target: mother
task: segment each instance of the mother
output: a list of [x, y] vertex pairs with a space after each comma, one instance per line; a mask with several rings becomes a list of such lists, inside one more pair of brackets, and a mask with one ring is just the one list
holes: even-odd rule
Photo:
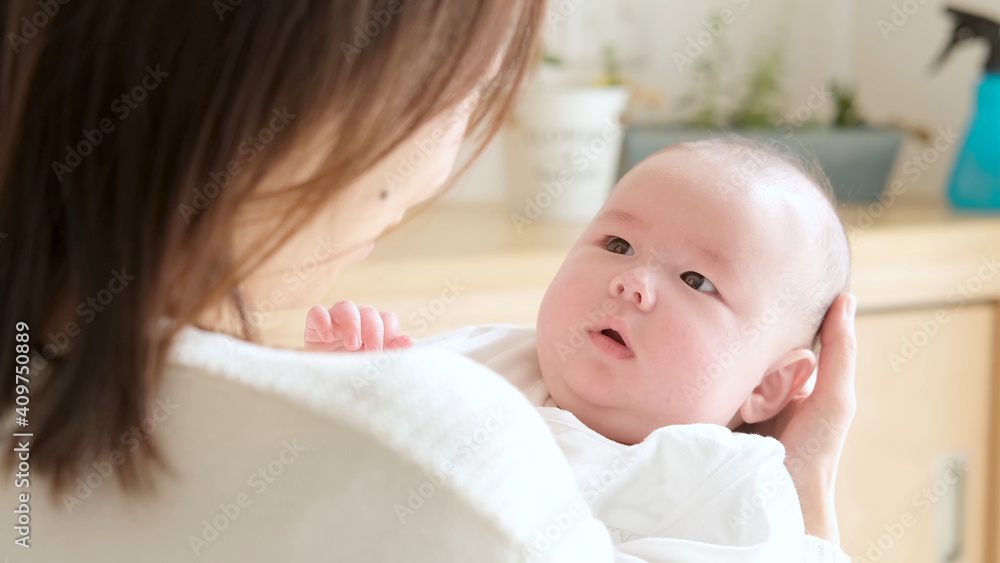
[[[165, 0], [82, 2], [11, 0], [0, 17], [7, 42], [0, 65], [0, 290], [0, 400], [5, 428], [14, 433], [0, 494], [20, 523], [14, 533], [28, 560], [175, 561], [207, 556], [210, 560], [511, 561], [542, 554], [558, 561], [613, 560], [611, 542], [575, 491], [571, 472], [533, 409], [490, 371], [444, 352], [410, 350], [377, 364], [371, 355], [333, 356], [284, 351], [256, 345], [254, 314], [271, 306], [298, 307], [317, 303], [342, 267], [363, 258], [381, 233], [445, 183], [466, 130], [498, 131], [536, 55], [546, 8], [541, 0]], [[774, 432], [793, 452], [832, 422], [840, 429], [804, 467], [792, 468], [809, 532], [835, 543], [838, 539], [832, 497], [837, 461], [853, 412], [853, 331], [844, 298], [830, 310], [818, 387]], [[303, 279], [295, 266], [324, 252], [328, 257], [318, 272]], [[815, 540], [813, 558], [840, 553], [829, 543]]]

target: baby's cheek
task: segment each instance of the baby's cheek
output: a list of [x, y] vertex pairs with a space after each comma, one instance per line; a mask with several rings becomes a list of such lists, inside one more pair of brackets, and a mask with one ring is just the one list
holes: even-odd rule
[[737, 358], [729, 349], [732, 341], [727, 337], [714, 332], [693, 328], [688, 330], [679, 331], [675, 337], [676, 343], [670, 347], [670, 357], [665, 359], [680, 370], [679, 377], [683, 379], [686, 386], [695, 388], [702, 393], [724, 383], [737, 362]]
[[699, 370], [716, 357], [719, 337], [715, 333], [699, 323], [677, 323], [661, 328], [660, 337], [663, 343], [663, 347], [671, 361], [690, 370]]

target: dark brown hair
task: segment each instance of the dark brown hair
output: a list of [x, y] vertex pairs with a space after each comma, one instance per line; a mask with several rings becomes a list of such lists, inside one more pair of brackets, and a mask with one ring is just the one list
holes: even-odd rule
[[[545, 12], [544, 0], [162, 0], [82, 2], [11, 0], [0, 17], [6, 43], [0, 56], [0, 351], [0, 415], [14, 415], [18, 333], [30, 335], [30, 423], [32, 472], [53, 480], [54, 491], [64, 490], [85, 466], [110, 454], [122, 433], [142, 423], [157, 392], [166, 354], [178, 328], [228, 298], [239, 304], [238, 285], [339, 190], [348, 185], [432, 119], [457, 105], [480, 85], [485, 91], [468, 129], [485, 131], [484, 141], [497, 132], [538, 53], [539, 34]], [[253, 190], [263, 176], [320, 127], [327, 124], [325, 164], [314, 179], [278, 192], [272, 211], [286, 220], [259, 235], [254, 256], [233, 256], [229, 245], [237, 210], [264, 196]], [[153, 441], [145, 438], [115, 474], [126, 490], [141, 491], [153, 484], [152, 468], [170, 468]], [[165, 316], [178, 322], [162, 334], [154, 329]], [[499, 56], [499, 74], [480, 83]], [[243, 312], [245, 339], [254, 336]]]

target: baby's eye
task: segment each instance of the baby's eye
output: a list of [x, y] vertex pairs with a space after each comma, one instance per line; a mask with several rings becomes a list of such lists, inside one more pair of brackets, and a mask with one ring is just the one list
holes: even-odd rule
[[624, 255], [633, 255], [634, 251], [632, 247], [628, 242], [621, 238], [616, 236], [611, 236], [606, 239], [605, 245], [605, 249], [613, 253], [616, 253]]
[[699, 291], [704, 291], [708, 293], [717, 293], [715, 286], [706, 278], [697, 272], [689, 271], [681, 274], [681, 279], [689, 286]]

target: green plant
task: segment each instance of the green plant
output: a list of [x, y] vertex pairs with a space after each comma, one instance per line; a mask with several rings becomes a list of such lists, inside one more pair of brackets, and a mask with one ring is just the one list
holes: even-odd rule
[[[594, 84], [598, 86], [619, 86], [625, 83], [620, 68], [620, 66], [616, 52], [614, 48], [610, 46], [605, 46], [602, 52], [602, 63], [603, 71], [595, 80]], [[542, 56], [542, 64], [557, 68], [564, 68], [566, 64], [565, 60], [545, 50]]]
[[[781, 76], [785, 69], [785, 47], [783, 41], [777, 40], [758, 57], [749, 75], [746, 90], [731, 114], [726, 114], [727, 93], [734, 90], [723, 85], [722, 75], [728, 61], [728, 50], [723, 39], [725, 34], [720, 34], [706, 50], [694, 67], [693, 82], [690, 92], [678, 101], [679, 109], [690, 116], [689, 124], [701, 128], [731, 127], [746, 128], [776, 128], [785, 121], [782, 116], [783, 97], [781, 90]], [[830, 87], [835, 105], [835, 112], [830, 124], [836, 127], [861, 127], [867, 123], [859, 116], [855, 102], [856, 92], [852, 87], [832, 81]], [[820, 121], [811, 120], [798, 127], [813, 127], [822, 125]]]
[[855, 104], [855, 97], [856, 93], [854, 89], [834, 81], [830, 86], [836, 105], [836, 112], [832, 122], [833, 125], [839, 127], [856, 127], [863, 126], [864, 122], [858, 113]]
[[546, 51], [545, 51], [542, 57], [542, 64], [545, 64], [558, 67], [562, 67], [565, 63], [563, 59]]
[[[728, 127], [751, 128], [775, 128], [787, 120], [782, 116], [783, 100], [781, 79], [786, 67], [786, 42], [789, 22], [785, 21], [779, 28], [777, 36], [767, 49], [761, 51], [754, 62], [741, 97], [733, 104], [733, 93], [741, 90], [725, 83], [722, 78], [730, 60], [724, 32], [716, 36], [712, 44], [707, 46], [700, 59], [695, 62], [691, 89], [678, 101], [679, 109], [686, 114], [691, 125], [702, 128]], [[832, 81], [830, 87], [835, 105], [835, 112], [830, 124], [837, 127], [858, 127], [866, 124], [857, 111], [854, 88]], [[812, 120], [798, 125], [803, 127], [820, 126], [822, 122]], [[709, 19], [720, 18], [720, 13], [716, 12]], [[734, 106], [732, 113], [726, 109]]]
[[785, 49], [782, 41], [777, 41], [760, 56], [750, 76], [747, 90], [730, 121], [734, 127], [753, 128], [774, 127], [781, 116], [782, 96], [780, 79], [785, 67]]
[[[690, 110], [692, 114], [692, 121], [696, 126], [706, 128], [715, 127], [724, 125], [725, 119], [722, 104], [722, 71], [728, 56], [728, 50], [724, 40], [724, 35], [720, 34], [706, 50], [695, 65], [693, 74], [694, 86], [691, 92], [679, 100], [679, 105], [682, 110]], [[716, 13], [713, 17], [718, 18], [720, 14]]]

